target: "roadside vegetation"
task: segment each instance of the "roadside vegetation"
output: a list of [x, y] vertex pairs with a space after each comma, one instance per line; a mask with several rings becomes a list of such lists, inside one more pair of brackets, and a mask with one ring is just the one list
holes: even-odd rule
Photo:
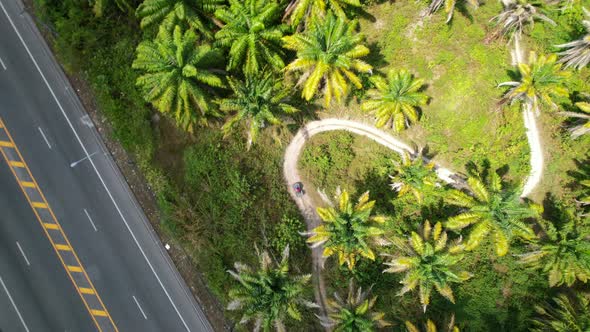
[[[134, 158], [156, 195], [162, 215], [160, 227], [182, 245], [238, 330], [312, 331], [326, 327], [344, 331], [444, 331], [554, 331], [589, 328], [590, 235], [589, 71], [589, 0], [530, 2], [523, 0], [489, 1], [269, 0], [34, 0], [36, 13], [66, 71], [86, 80], [115, 137]], [[300, 172], [316, 202], [321, 225], [306, 231], [305, 221], [287, 192], [282, 173], [284, 146], [305, 122], [328, 117], [343, 117], [369, 123], [415, 146], [421, 154], [401, 156], [365, 138], [342, 132], [323, 133], [310, 139], [299, 161]], [[541, 132], [545, 167], [541, 185], [527, 198], [519, 197], [531, 165], [522, 112], [534, 112]], [[330, 294], [325, 308], [314, 302], [310, 246], [322, 246], [325, 260], [322, 272]], [[464, 181], [454, 188], [436, 178], [433, 162], [455, 170]]]

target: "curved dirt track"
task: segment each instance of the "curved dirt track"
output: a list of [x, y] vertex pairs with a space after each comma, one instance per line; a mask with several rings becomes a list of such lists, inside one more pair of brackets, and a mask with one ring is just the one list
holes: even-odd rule
[[[290, 194], [304, 217], [308, 231], [318, 226], [321, 221], [315, 210], [315, 207], [309, 195], [297, 197], [291, 185], [301, 180], [297, 169], [298, 159], [307, 141], [316, 134], [329, 131], [342, 130], [365, 136], [390, 149], [400, 154], [408, 153], [415, 157], [415, 151], [408, 145], [389, 134], [372, 126], [349, 120], [330, 118], [308, 123], [299, 130], [286, 149], [283, 166], [283, 173]], [[527, 137], [531, 151], [531, 171], [523, 188], [522, 197], [527, 196], [537, 185], [541, 177], [543, 166], [543, 160], [541, 150], [541, 145], [533, 112], [527, 109], [524, 113], [525, 126], [527, 130]], [[312, 249], [312, 270], [316, 302], [320, 305], [321, 315], [325, 314], [326, 292], [321, 272], [323, 264], [322, 252], [323, 248], [320, 246]], [[454, 183], [453, 172], [444, 168], [436, 167], [436, 174], [447, 183]], [[304, 184], [304, 188], [309, 187]]]

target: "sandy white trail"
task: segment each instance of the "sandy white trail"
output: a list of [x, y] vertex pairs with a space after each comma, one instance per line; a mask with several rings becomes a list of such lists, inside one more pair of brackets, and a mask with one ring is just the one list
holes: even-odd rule
[[[372, 126], [349, 120], [330, 118], [309, 123], [299, 130], [286, 149], [283, 166], [283, 173], [290, 194], [304, 217], [308, 231], [318, 226], [321, 221], [315, 210], [315, 207], [309, 195], [297, 197], [291, 185], [301, 180], [297, 169], [298, 159], [306, 143], [310, 138], [318, 133], [337, 130], [342, 130], [365, 136], [390, 149], [400, 154], [408, 153], [412, 156], [416, 153], [413, 148], [391, 135]], [[526, 108], [523, 113], [531, 154], [531, 171], [524, 186], [522, 197], [527, 196], [537, 185], [541, 177], [543, 166], [543, 160], [538, 132], [534, 113], [530, 108]], [[320, 307], [322, 316], [326, 313], [326, 293], [324, 281], [321, 272], [323, 262], [322, 253], [323, 247], [312, 248], [312, 269], [315, 298]], [[454, 183], [453, 172], [444, 168], [436, 167], [437, 176], [447, 183]], [[304, 188], [312, 188], [304, 184]]]

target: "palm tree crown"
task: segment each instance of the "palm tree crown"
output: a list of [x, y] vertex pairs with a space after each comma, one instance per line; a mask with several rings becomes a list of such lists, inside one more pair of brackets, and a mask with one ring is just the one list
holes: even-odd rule
[[579, 119], [576, 124], [576, 125], [569, 129], [572, 138], [574, 139], [586, 134], [590, 133], [590, 102], [576, 102], [575, 105], [581, 112], [560, 112], [561, 115], [563, 115], [574, 118]]
[[[571, 67], [578, 69], [578, 70], [586, 66], [590, 63], [590, 20], [582, 20], [582, 23], [586, 29], [587, 33], [584, 37], [578, 40], [563, 44], [557, 45], [555, 46], [561, 48], [565, 48], [567, 49], [557, 54], [561, 56], [560, 62], [564, 63], [566, 68]], [[582, 9], [587, 17], [590, 17], [590, 12], [584, 8]]]
[[531, 246], [536, 250], [521, 256], [521, 262], [532, 265], [533, 268], [537, 268], [548, 274], [548, 279], [550, 287], [563, 285], [572, 286], [576, 280], [586, 283], [590, 277], [590, 243], [588, 240], [590, 233], [587, 227], [584, 227], [583, 221], [576, 217], [571, 209], [560, 207], [560, 213], [555, 216], [556, 220], [549, 221], [541, 220], [540, 223], [543, 227], [546, 236]]
[[[457, 0], [431, 0], [429, 5], [427, 9], [427, 15], [431, 15], [438, 11], [444, 4], [444, 9], [447, 14], [446, 24], [447, 23], [451, 22], [457, 4]], [[478, 0], [467, 0], [467, 2], [476, 8], [479, 6]]]
[[414, 79], [410, 73], [406, 70], [397, 71], [391, 70], [387, 73], [387, 80], [379, 76], [372, 77], [371, 80], [375, 85], [376, 89], [369, 90], [368, 95], [372, 100], [365, 101], [361, 106], [361, 110], [374, 112], [376, 119], [376, 126], [381, 127], [388, 124], [398, 132], [409, 126], [410, 122], [414, 122], [418, 121], [418, 114], [416, 107], [427, 105], [428, 97], [420, 91], [424, 83], [422, 79]]
[[451, 190], [449, 194], [445, 199], [448, 203], [465, 208], [464, 212], [447, 220], [446, 225], [447, 229], [458, 230], [471, 226], [469, 235], [464, 249], [471, 250], [478, 246], [487, 235], [492, 236], [496, 254], [503, 257], [508, 251], [510, 242], [516, 235], [531, 240], [535, 235], [532, 229], [524, 223], [523, 219], [537, 216], [537, 212], [530, 206], [524, 205], [520, 200], [518, 190], [504, 190], [499, 176], [494, 172], [490, 172], [486, 179], [481, 179], [471, 176], [467, 181], [471, 196], [459, 190]]
[[373, 67], [358, 59], [369, 54], [369, 49], [361, 43], [365, 37], [356, 32], [357, 22], [348, 22], [329, 13], [324, 20], [315, 20], [311, 28], [302, 33], [283, 37], [284, 47], [297, 52], [297, 58], [286, 67], [287, 71], [303, 72], [298, 83], [303, 84], [302, 97], [310, 101], [322, 86], [326, 106], [330, 103], [333, 96], [339, 102], [343, 96], [347, 95], [349, 91], [349, 81], [357, 88], [362, 88], [361, 80], [353, 71], [369, 73]]
[[290, 17], [290, 21], [293, 26], [298, 26], [303, 20], [306, 23], [316, 20], [322, 20], [326, 15], [329, 10], [332, 10], [337, 16], [346, 18], [345, 8], [352, 7], [360, 8], [361, 4], [359, 0], [292, 0], [287, 7], [283, 19]]
[[192, 132], [194, 123], [206, 124], [207, 116], [216, 115], [208, 96], [210, 91], [210, 87], [222, 87], [223, 83], [221, 78], [212, 70], [220, 57], [219, 53], [213, 50], [207, 45], [196, 46], [196, 34], [191, 30], [183, 32], [177, 25], [172, 33], [162, 26], [155, 41], [143, 41], [137, 48], [137, 56], [132, 66], [145, 72], [137, 80], [137, 84], [140, 88], [145, 99], [150, 102], [162, 113], [169, 113], [182, 128]]
[[564, 294], [560, 294], [556, 297], [554, 297], [552, 303], [548, 303], [543, 306], [535, 306], [538, 316], [532, 323], [533, 327], [529, 330], [532, 332], [582, 332], [590, 330], [590, 301], [586, 294], [578, 293], [571, 298]]
[[135, 14], [141, 19], [140, 26], [142, 29], [156, 25], [162, 25], [171, 30], [176, 25], [185, 25], [200, 32], [208, 39], [212, 39], [213, 36], [209, 28], [209, 18], [216, 7], [224, 3], [224, 0], [201, 0], [197, 1], [193, 0], [144, 0], [138, 7]]
[[282, 85], [282, 80], [276, 79], [272, 73], [266, 73], [253, 76], [247, 75], [243, 83], [232, 78], [227, 79], [234, 93], [233, 97], [221, 100], [219, 104], [222, 112], [236, 112], [225, 124], [222, 129], [227, 134], [240, 122], [247, 121], [249, 129], [249, 145], [256, 140], [260, 130], [269, 124], [274, 125], [280, 124], [281, 120], [278, 117], [280, 113], [291, 114], [300, 110], [286, 103], [286, 99], [290, 95], [290, 91]]
[[432, 189], [440, 185], [434, 169], [434, 163], [429, 163], [425, 165], [422, 156], [418, 156], [412, 160], [408, 153], [405, 153], [400, 163], [394, 161], [395, 170], [395, 174], [390, 175], [392, 189], [398, 192], [398, 196], [402, 197], [410, 192], [414, 196], [419, 204], [423, 203], [424, 195], [432, 193]]
[[520, 76], [520, 81], [514, 81], [501, 83], [500, 86], [513, 86], [506, 94], [506, 98], [512, 101], [522, 101], [532, 106], [534, 110], [538, 110], [540, 102], [549, 105], [556, 106], [552, 98], [569, 96], [569, 92], [565, 84], [571, 73], [567, 71], [562, 70], [562, 65], [556, 62], [558, 57], [554, 54], [547, 56], [537, 56], [535, 52], [531, 52], [529, 58], [528, 64], [522, 63], [518, 64]]
[[298, 306], [303, 305], [315, 309], [316, 305], [302, 298], [304, 291], [308, 286], [311, 275], [293, 276], [289, 274], [289, 266], [288, 262], [289, 250], [288, 245], [283, 252], [280, 263], [273, 262], [266, 251], [259, 253], [260, 269], [254, 270], [245, 264], [239, 263], [234, 263], [235, 271], [228, 271], [234, 279], [240, 282], [228, 292], [231, 301], [228, 305], [228, 310], [238, 310], [242, 312], [241, 324], [245, 324], [254, 318], [255, 330], [269, 331], [274, 324], [277, 331], [285, 331], [284, 322], [286, 315], [296, 320], [301, 320], [301, 315]]
[[385, 313], [372, 311], [376, 302], [377, 296], [370, 298], [370, 290], [363, 292], [361, 288], [355, 289], [352, 278], [349, 284], [349, 288], [347, 297], [343, 299], [339, 294], [335, 293], [333, 299], [328, 299], [327, 307], [328, 311], [328, 315], [320, 318], [321, 323], [324, 327], [329, 328], [334, 331], [349, 332], [366, 332], [392, 325], [383, 319]]
[[420, 235], [413, 231], [408, 241], [398, 238], [393, 239], [394, 246], [399, 250], [399, 254], [394, 256], [391, 261], [386, 263], [389, 267], [384, 272], [396, 273], [405, 272], [405, 276], [400, 283], [404, 285], [398, 295], [402, 295], [418, 287], [420, 302], [425, 312], [430, 300], [430, 296], [433, 288], [445, 298], [454, 303], [454, 295], [451, 287], [451, 283], [460, 283], [471, 278], [471, 274], [465, 271], [457, 272], [455, 266], [464, 258], [459, 245], [447, 246], [447, 233], [442, 230], [442, 223], [438, 223], [432, 228], [430, 223], [426, 221]]
[[[439, 330], [436, 325], [432, 320], [428, 319], [426, 323], [424, 325], [425, 329], [422, 331], [430, 332], [435, 332], [439, 331]], [[454, 316], [455, 315], [451, 316], [451, 320], [448, 325], [447, 323], [447, 328], [440, 332], [460, 332], [459, 328], [455, 326], [454, 321]], [[420, 332], [422, 330], [412, 323], [406, 320], [405, 324], [407, 331], [408, 332]]]
[[345, 262], [350, 270], [354, 268], [358, 255], [374, 260], [376, 256], [369, 243], [372, 240], [378, 244], [382, 243], [381, 235], [385, 232], [379, 225], [385, 222], [385, 218], [378, 216], [371, 216], [371, 211], [376, 201], [369, 201], [369, 193], [367, 192], [360, 196], [356, 205], [351, 204], [349, 194], [343, 190], [337, 198], [339, 207], [317, 208], [318, 214], [323, 221], [321, 225], [313, 229], [308, 235], [311, 235], [307, 242], [313, 244], [312, 247], [324, 245], [323, 257], [329, 257], [334, 254], [338, 254], [338, 264], [342, 266]]
[[524, 0], [503, 0], [502, 2], [504, 7], [503, 12], [493, 18], [501, 28], [502, 34], [512, 37], [513, 36], [519, 37], [523, 32], [524, 28], [528, 25], [533, 26], [536, 19], [537, 20], [542, 20], [556, 26], [555, 22], [540, 12], [538, 7], [533, 4], [529, 3]]
[[232, 70], [241, 68], [245, 74], [252, 74], [260, 72], [266, 63], [276, 70], [281, 70], [285, 65], [282, 59], [281, 40], [287, 27], [276, 23], [278, 19], [279, 5], [276, 1], [260, 0], [229, 0], [230, 8], [219, 8], [214, 14], [226, 24], [214, 35], [221, 46], [230, 47], [228, 69]]

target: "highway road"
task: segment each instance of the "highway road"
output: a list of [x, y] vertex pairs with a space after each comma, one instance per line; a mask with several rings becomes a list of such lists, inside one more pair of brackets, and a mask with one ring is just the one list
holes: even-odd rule
[[0, 0], [0, 212], [0, 331], [213, 331], [210, 325], [180, 276], [136, 201], [54, 58], [18, 0]]

